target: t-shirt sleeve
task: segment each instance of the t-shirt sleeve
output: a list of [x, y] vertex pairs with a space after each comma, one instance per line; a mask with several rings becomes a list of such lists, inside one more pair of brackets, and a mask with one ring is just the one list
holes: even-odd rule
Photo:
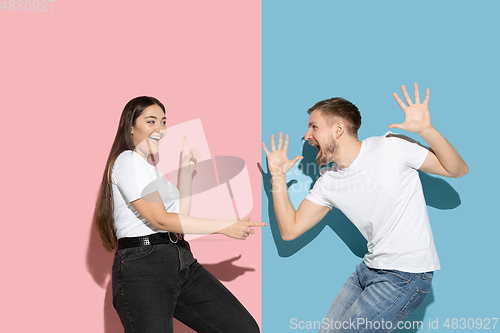
[[398, 134], [394, 134], [389, 132], [385, 135], [393, 142], [397, 145], [402, 154], [407, 165], [415, 169], [419, 169], [422, 165], [426, 158], [429, 152], [429, 149], [418, 142], [408, 137]]
[[112, 180], [117, 187], [128, 202], [131, 202], [144, 197], [158, 190], [156, 184], [155, 185], [156, 176], [152, 169], [142, 157], [131, 151], [126, 151], [119, 155], [114, 164], [112, 174]]
[[321, 176], [316, 182], [314, 186], [306, 197], [305, 199], [317, 204], [320, 205], [328, 207], [330, 209], [332, 209], [333, 205], [329, 199], [324, 195], [323, 189], [325, 181], [324, 176]]

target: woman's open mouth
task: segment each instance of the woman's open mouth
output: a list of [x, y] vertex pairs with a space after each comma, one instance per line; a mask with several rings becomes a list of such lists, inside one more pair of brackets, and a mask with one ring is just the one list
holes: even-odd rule
[[161, 141], [161, 136], [150, 136], [149, 138], [152, 143], [156, 145], [159, 145], [160, 139]]

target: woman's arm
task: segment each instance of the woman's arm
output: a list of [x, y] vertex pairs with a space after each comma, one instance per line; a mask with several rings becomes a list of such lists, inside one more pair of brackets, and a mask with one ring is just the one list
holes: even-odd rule
[[132, 206], [150, 223], [159, 229], [177, 233], [192, 234], [207, 234], [216, 233], [223, 234], [229, 237], [237, 239], [246, 239], [249, 235], [255, 233], [251, 227], [260, 227], [268, 225], [262, 222], [249, 222], [250, 218], [226, 220], [218, 220], [197, 218], [187, 215], [174, 213], [170, 213], [166, 211], [161, 198], [158, 192], [154, 192], [144, 197], [131, 202]]
[[188, 150], [187, 145], [187, 137], [184, 137], [183, 146], [181, 157], [180, 170], [179, 174], [178, 187], [180, 195], [179, 204], [179, 210], [180, 214], [186, 215], [190, 215], [191, 206], [192, 184], [192, 179], [194, 170], [198, 159], [201, 155], [195, 148]]
[[184, 172], [181, 170], [179, 177], [178, 183], [179, 195], [180, 195], [179, 202], [179, 210], [180, 214], [188, 215], [190, 214], [191, 206], [192, 184], [192, 173]]

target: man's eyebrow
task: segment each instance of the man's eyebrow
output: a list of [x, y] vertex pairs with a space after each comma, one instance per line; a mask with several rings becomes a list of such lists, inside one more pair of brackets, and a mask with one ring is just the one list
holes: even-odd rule
[[316, 122], [312, 121], [314, 122], [309, 122], [308, 126], [316, 125]]

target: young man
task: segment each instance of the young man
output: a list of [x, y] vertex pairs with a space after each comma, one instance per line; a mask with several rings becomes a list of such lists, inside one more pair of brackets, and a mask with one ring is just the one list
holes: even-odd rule
[[419, 134], [430, 145], [430, 151], [408, 138], [390, 133], [380, 137], [373, 137], [360, 142], [356, 136], [361, 123], [361, 116], [356, 106], [343, 98], [333, 98], [316, 103], [309, 111], [309, 127], [304, 139], [319, 150], [316, 161], [320, 167], [334, 161], [333, 167], [326, 169], [306, 198], [295, 212], [288, 198], [285, 174], [302, 156], [289, 160], [287, 156], [288, 138], [279, 134], [278, 146], [275, 147], [274, 135], [271, 136], [271, 151], [262, 143], [268, 162], [269, 170], [272, 176], [274, 209], [283, 240], [293, 240], [314, 226], [334, 207], [340, 209], [356, 226], [367, 240], [368, 252], [336, 297], [322, 325], [320, 332], [390, 332], [422, 303], [430, 288], [434, 271], [440, 268], [427, 213], [426, 204], [417, 170], [447, 177], [461, 177], [469, 171], [467, 165], [451, 144], [432, 126], [428, 109], [429, 88], [424, 101], [420, 103], [418, 87], [415, 83], [415, 103], [412, 103], [404, 85], [402, 91], [408, 107], [394, 92], [394, 97], [405, 113], [405, 121], [401, 124], [391, 124], [388, 128], [398, 128]]

